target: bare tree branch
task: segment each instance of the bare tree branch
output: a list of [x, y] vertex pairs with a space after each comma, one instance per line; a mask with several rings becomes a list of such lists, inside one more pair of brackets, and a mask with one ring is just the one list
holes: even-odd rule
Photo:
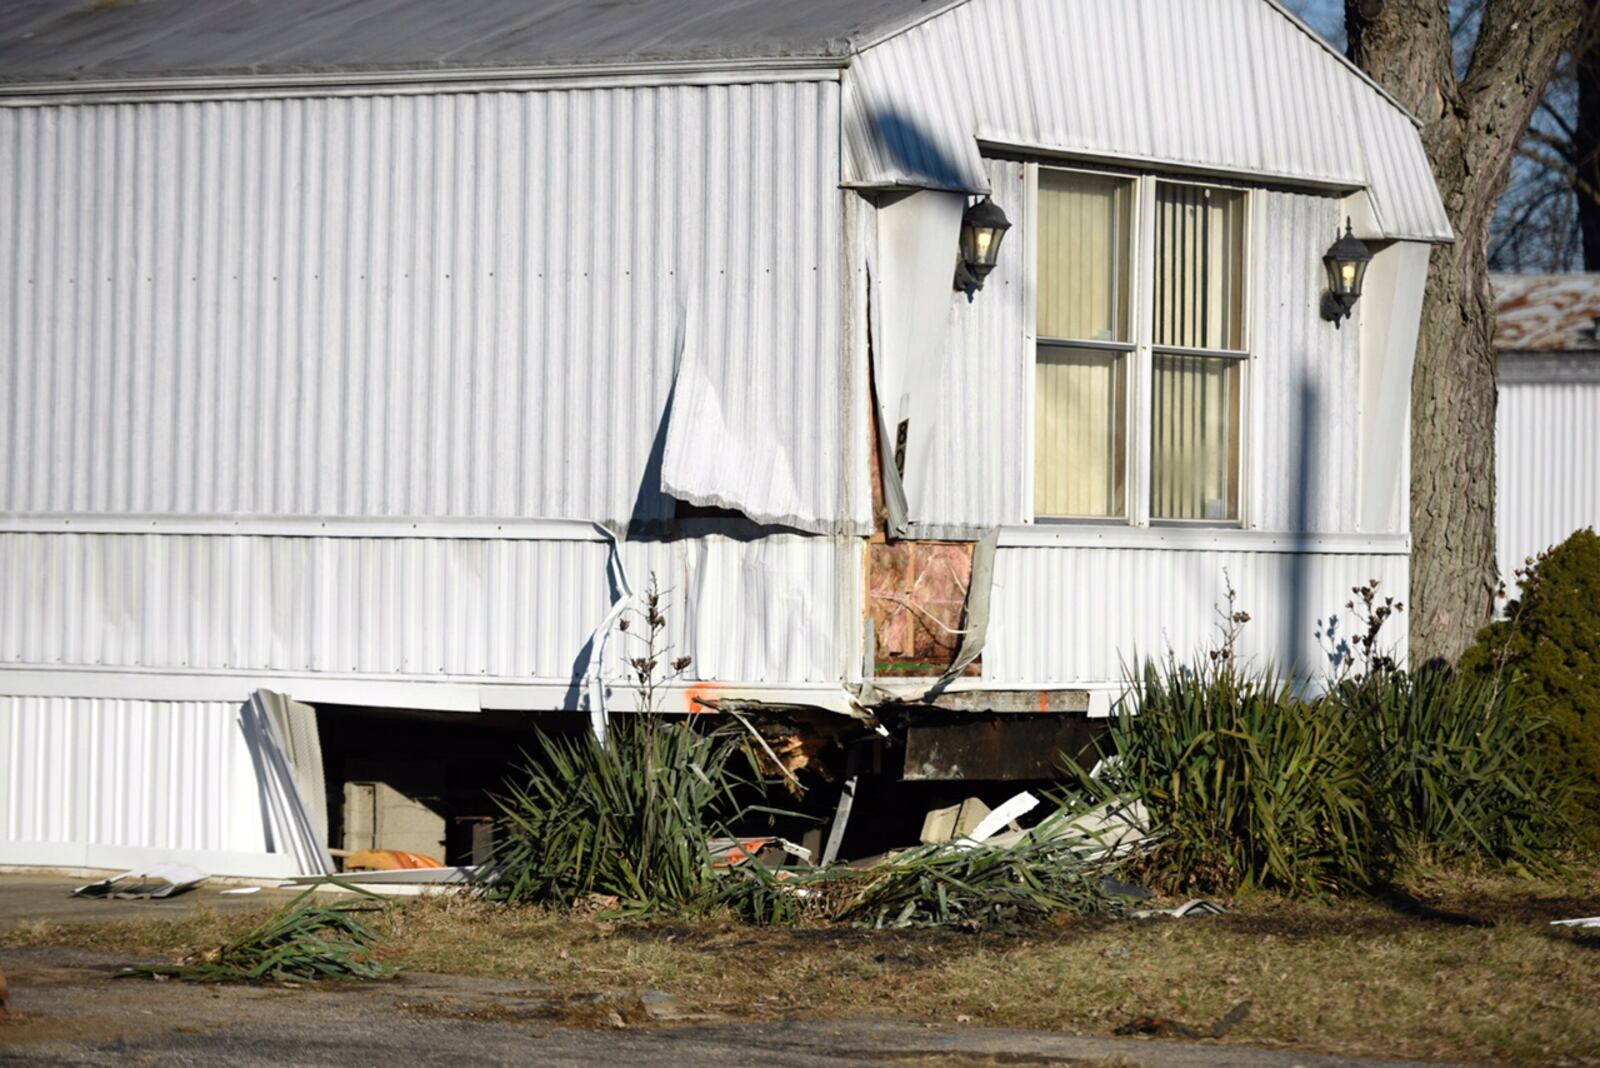
[[1583, 178], [1574, 167], [1562, 159], [1542, 153], [1525, 145], [1518, 148], [1519, 155], [1549, 169], [1566, 178], [1571, 188], [1600, 204], [1600, 190]]

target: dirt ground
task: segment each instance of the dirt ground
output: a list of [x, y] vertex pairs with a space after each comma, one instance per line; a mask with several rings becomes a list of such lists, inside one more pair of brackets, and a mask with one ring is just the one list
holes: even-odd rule
[[114, 1066], [203, 1064], [244, 1068], [402, 1064], [423, 1068], [474, 1065], [539, 1065], [608, 1068], [623, 1063], [719, 1068], [755, 1064], [817, 1068], [872, 1064], [959, 1068], [999, 1065], [1074, 1066], [1078, 1068], [1388, 1068], [1405, 1062], [1330, 1057], [1216, 1044], [1114, 1039], [864, 1018], [757, 1021], [683, 1018], [676, 1000], [655, 992], [599, 995], [584, 1004], [627, 1019], [588, 1029], [561, 1023], [575, 1007], [569, 997], [513, 981], [421, 974], [381, 984], [326, 984], [314, 989], [200, 986], [113, 979], [112, 973], [126, 958], [80, 950], [34, 949], [4, 954], [14, 991], [14, 1015], [0, 1024], [0, 1064]]
[[[251, 913], [221, 911], [203, 895], [119, 923], [62, 909], [63, 889], [0, 878], [0, 963], [12, 980], [14, 1017], [0, 1027], [0, 1063], [57, 1063], [358, 1064], [403, 1055], [410, 1062], [597, 1064], [627, 1055], [665, 1064], [843, 1064], [1316, 1065], [1381, 1063], [1361, 1058], [1403, 1057], [1432, 1062], [1600, 1066], [1600, 932], [1550, 927], [1550, 919], [1600, 914], [1600, 873], [1586, 869], [1553, 883], [1459, 877], [1385, 901], [1318, 905], [1263, 898], [1236, 900], [1227, 915], [1190, 920], [1069, 920], [1015, 931], [883, 933], [835, 929], [757, 929], [726, 921], [626, 924], [453, 899], [416, 900], [395, 905], [381, 922], [388, 957], [404, 975], [389, 983], [217, 988], [110, 978], [119, 965], [159, 961], [221, 941], [251, 923]], [[1222, 1041], [1115, 1039], [1114, 1030], [1136, 1016], [1163, 1016], [1204, 1028], [1243, 1001], [1251, 1004], [1244, 1021]]]

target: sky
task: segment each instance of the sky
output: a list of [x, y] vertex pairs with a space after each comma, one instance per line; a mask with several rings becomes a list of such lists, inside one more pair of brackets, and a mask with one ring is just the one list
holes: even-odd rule
[[1343, 0], [1284, 0], [1286, 6], [1341, 48], [1344, 42], [1343, 25]]

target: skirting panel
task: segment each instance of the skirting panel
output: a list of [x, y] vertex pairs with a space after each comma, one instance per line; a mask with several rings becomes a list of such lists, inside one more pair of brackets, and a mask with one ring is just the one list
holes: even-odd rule
[[240, 707], [229, 703], [187, 703], [93, 699], [0, 697], [0, 830], [0, 865], [128, 869], [155, 863], [188, 863], [212, 874], [276, 877], [299, 873], [290, 855], [268, 852], [268, 826], [256, 763], [240, 723]]

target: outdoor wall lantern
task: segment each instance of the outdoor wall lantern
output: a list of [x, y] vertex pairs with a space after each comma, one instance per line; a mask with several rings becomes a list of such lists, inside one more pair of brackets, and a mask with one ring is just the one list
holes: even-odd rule
[[982, 287], [987, 276], [997, 264], [999, 251], [1004, 235], [1011, 225], [1003, 211], [987, 195], [980, 200], [967, 206], [962, 217], [960, 231], [960, 252], [953, 286], [970, 297]]
[[1351, 223], [1348, 218], [1345, 234], [1339, 237], [1323, 258], [1328, 277], [1329, 289], [1323, 304], [1323, 316], [1337, 325], [1350, 315], [1361, 294], [1364, 275], [1373, 255], [1363, 241], [1354, 236]]

